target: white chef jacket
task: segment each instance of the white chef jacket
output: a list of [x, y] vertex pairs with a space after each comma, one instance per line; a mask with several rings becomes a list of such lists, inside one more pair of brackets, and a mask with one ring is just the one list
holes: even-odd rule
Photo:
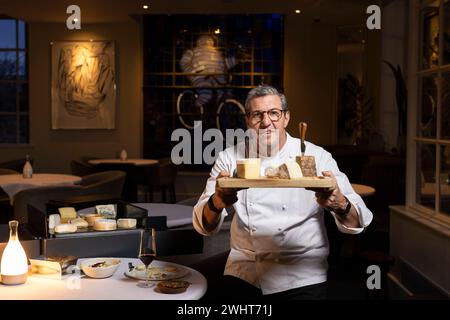
[[[264, 294], [270, 294], [326, 281], [328, 264], [329, 245], [323, 215], [324, 210], [317, 203], [314, 192], [301, 188], [250, 188], [238, 192], [238, 201], [233, 205], [235, 212], [231, 225], [230, 254], [223, 274], [235, 276], [261, 289]], [[306, 155], [311, 155], [315, 157], [317, 171], [320, 176], [322, 171], [331, 170], [335, 175], [340, 189], [357, 210], [361, 228], [349, 228], [339, 222], [333, 212], [337, 228], [344, 233], [355, 234], [360, 232], [371, 223], [373, 215], [361, 198], [353, 189], [346, 175], [340, 171], [331, 154], [322, 148], [306, 141]], [[244, 158], [241, 147], [235, 146], [220, 152], [203, 192], [193, 210], [193, 226], [202, 235], [211, 235], [218, 232], [227, 214], [226, 210], [222, 210], [220, 222], [212, 232], [205, 231], [202, 221], [203, 209], [209, 198], [215, 191], [216, 178], [221, 170], [232, 174], [236, 167], [236, 160]], [[277, 155], [272, 157], [261, 157], [261, 174], [269, 166], [277, 166], [300, 155], [300, 140], [287, 134], [287, 141]]]

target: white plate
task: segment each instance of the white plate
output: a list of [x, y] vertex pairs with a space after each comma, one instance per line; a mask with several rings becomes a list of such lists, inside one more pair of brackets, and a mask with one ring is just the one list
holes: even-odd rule
[[[176, 266], [172, 264], [160, 261], [155, 261], [150, 264], [148, 275], [149, 275], [148, 280], [152, 281], [156, 281], [176, 279], [181, 278], [185, 276], [189, 273], [189, 270], [180, 266]], [[145, 265], [141, 264], [136, 266], [132, 271], [127, 271], [123, 274], [130, 278], [141, 280], [145, 280], [145, 270], [137, 270], [136, 267]]]

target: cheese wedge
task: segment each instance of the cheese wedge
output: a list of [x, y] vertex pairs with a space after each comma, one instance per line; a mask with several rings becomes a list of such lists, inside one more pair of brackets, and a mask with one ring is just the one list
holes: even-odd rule
[[61, 216], [61, 223], [66, 223], [70, 220], [75, 219], [77, 218], [77, 214], [76, 210], [72, 207], [61, 207], [63, 208], [59, 208], [58, 210]]
[[302, 171], [299, 165], [296, 161], [289, 161], [279, 166], [278, 170], [278, 174], [279, 178], [284, 179], [295, 179], [302, 178], [303, 176]]

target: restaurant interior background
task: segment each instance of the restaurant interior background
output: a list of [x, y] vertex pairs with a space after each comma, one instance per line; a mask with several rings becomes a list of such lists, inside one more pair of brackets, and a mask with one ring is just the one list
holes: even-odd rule
[[[0, 164], [30, 155], [36, 172], [70, 173], [72, 159], [119, 158], [120, 149], [125, 148], [130, 158], [160, 159], [169, 157], [175, 142], [170, 141], [171, 132], [178, 128], [189, 128], [190, 110], [180, 119], [179, 99], [190, 99], [194, 86], [188, 73], [179, 66], [184, 51], [195, 47], [199, 36], [208, 34], [224, 55], [236, 57], [237, 64], [225, 71], [226, 79], [222, 89], [232, 91], [233, 105], [210, 100], [205, 106], [203, 130], [217, 126], [215, 110], [221, 103], [238, 111], [248, 90], [261, 83], [273, 84], [287, 95], [291, 117], [288, 132], [298, 138], [298, 122], [308, 122], [307, 140], [319, 145], [330, 151], [352, 183], [371, 186], [376, 192], [363, 198], [374, 213], [374, 224], [362, 235], [348, 238], [329, 230], [332, 253], [330, 262], [331, 280], [336, 271], [336, 290], [352, 281], [358, 281], [355, 291], [348, 290], [350, 299], [374, 295], [363, 290], [367, 274], [359, 273], [356, 280], [354, 269], [344, 270], [356, 258], [382, 267], [389, 293], [383, 292], [384, 297], [413, 299], [448, 298], [450, 290], [450, 82], [450, 1], [388, 0], [337, 1], [309, 0], [285, 1], [248, 0], [154, 1], [62, 1], [0, 0]], [[112, 122], [71, 128], [62, 120], [56, 122], [52, 94], [55, 62], [54, 45], [64, 41], [93, 43], [102, 46], [102, 57], [109, 60], [105, 78], [112, 75], [113, 93], [110, 102], [113, 106]], [[211, 166], [203, 164], [177, 166], [175, 185], [176, 201], [192, 202], [202, 191]], [[66, 8], [73, 3], [81, 8], [81, 29], [68, 30]], [[371, 4], [381, 7], [381, 29], [369, 29], [366, 23], [371, 15], [365, 11]], [[235, 123], [225, 123], [222, 128], [240, 126]], [[156, 194], [155, 202], [163, 200]]]

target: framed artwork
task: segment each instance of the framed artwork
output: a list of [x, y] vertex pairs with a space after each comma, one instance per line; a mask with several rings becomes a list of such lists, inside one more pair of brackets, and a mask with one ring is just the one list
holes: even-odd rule
[[56, 41], [51, 43], [51, 101], [52, 129], [115, 129], [116, 98], [115, 69], [115, 45], [113, 41]]

